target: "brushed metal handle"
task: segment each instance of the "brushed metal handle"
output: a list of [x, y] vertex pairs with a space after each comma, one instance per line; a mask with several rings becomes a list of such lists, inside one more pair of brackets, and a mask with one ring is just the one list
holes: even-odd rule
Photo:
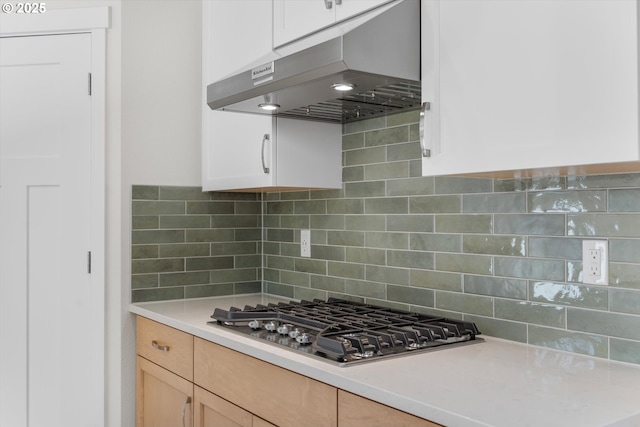
[[269, 167], [266, 166], [265, 161], [264, 148], [265, 150], [265, 143], [270, 140], [270, 138], [269, 134], [264, 134], [262, 142], [261, 153], [262, 164], [263, 172], [266, 174], [268, 174], [270, 170]]
[[333, 4], [331, 0], [324, 0], [326, 10], [327, 9], [331, 9]]
[[162, 351], [167, 352], [171, 349], [169, 348], [171, 347], [163, 345], [159, 345], [157, 341], [153, 340], [152, 343], [151, 342], [153, 348]]
[[426, 123], [427, 117], [427, 113], [430, 109], [430, 102], [423, 102], [420, 109], [419, 126], [419, 135], [420, 145], [422, 157], [431, 157], [431, 149], [429, 145], [426, 140], [427, 136], [426, 131], [427, 124]]
[[335, 0], [335, 4], [337, 5], [341, 5], [342, 4], [342, 0]]
[[187, 405], [191, 403], [191, 397], [189, 396], [188, 395], [185, 399], [182, 410], [182, 427], [185, 427], [185, 417], [186, 409]]

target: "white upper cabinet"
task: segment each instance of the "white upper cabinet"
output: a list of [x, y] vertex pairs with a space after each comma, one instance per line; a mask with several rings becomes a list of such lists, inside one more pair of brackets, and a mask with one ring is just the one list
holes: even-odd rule
[[422, 0], [422, 98], [431, 105], [424, 115], [424, 140], [423, 175], [476, 174], [499, 177], [550, 174], [574, 174], [640, 170], [639, 158], [638, 61], [638, 2], [634, 0], [509, 1], [476, 0], [432, 1]]
[[270, 53], [272, 49], [272, 2], [263, 0], [204, 0], [203, 5], [203, 50], [202, 185], [204, 191], [226, 190], [265, 191], [287, 188], [340, 188], [342, 184], [341, 167], [341, 125], [278, 119], [269, 116], [211, 110], [206, 104], [206, 88], [208, 84], [234, 73]]
[[273, 0], [274, 47], [280, 46], [324, 28], [362, 13], [391, 0]]

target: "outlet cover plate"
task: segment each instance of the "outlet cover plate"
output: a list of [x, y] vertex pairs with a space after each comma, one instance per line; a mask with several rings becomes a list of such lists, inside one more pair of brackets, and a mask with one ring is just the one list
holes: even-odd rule
[[582, 245], [583, 262], [582, 279], [582, 283], [601, 285], [608, 285], [608, 240], [583, 240]]
[[302, 229], [300, 232], [300, 241], [301, 257], [310, 257], [311, 255], [311, 245], [310, 238], [311, 238], [309, 229]]

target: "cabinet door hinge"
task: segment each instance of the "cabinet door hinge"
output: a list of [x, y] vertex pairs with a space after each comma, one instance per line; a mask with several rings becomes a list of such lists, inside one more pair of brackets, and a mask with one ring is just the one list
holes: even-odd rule
[[92, 94], [92, 74], [90, 73], [88, 73], [88, 95], [91, 96]]
[[87, 270], [88, 274], [91, 274], [92, 266], [92, 255], [91, 251], [88, 251], [87, 258]]

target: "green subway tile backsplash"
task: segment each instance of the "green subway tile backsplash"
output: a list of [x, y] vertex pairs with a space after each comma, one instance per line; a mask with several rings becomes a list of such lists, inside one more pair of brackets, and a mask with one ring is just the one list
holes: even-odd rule
[[[474, 321], [485, 335], [581, 354], [640, 364], [640, 197], [640, 173], [591, 176], [543, 177], [504, 180], [457, 177], [422, 177], [416, 111], [347, 124], [343, 129], [343, 188], [338, 190], [305, 190], [257, 194], [247, 193], [204, 193], [197, 187], [134, 186], [132, 190], [132, 298], [134, 302], [259, 292], [299, 299], [336, 297]], [[609, 287], [582, 284], [582, 240], [595, 238], [609, 241]], [[311, 229], [311, 258], [300, 258], [300, 229]]]

